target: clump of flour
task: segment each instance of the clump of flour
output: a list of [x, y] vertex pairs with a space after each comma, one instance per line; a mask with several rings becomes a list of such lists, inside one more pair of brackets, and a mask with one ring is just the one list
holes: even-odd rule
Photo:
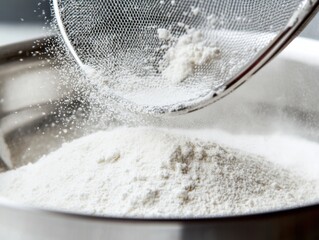
[[243, 153], [208, 141], [204, 141], [175, 133], [170, 133], [169, 130], [149, 128], [118, 128], [110, 131], [98, 132], [63, 145], [60, 149], [45, 156], [36, 163], [25, 166], [18, 169], [0, 174], [0, 196], [10, 200], [47, 208], [61, 209], [99, 215], [172, 217], [209, 216], [246, 213], [296, 205], [318, 197], [313, 184], [304, 180], [300, 177], [271, 163], [260, 157]]
[[[216, 47], [209, 44], [201, 31], [193, 29], [188, 29], [187, 34], [180, 36], [172, 46], [168, 49], [163, 58], [163, 61], [161, 61], [160, 65], [163, 70], [162, 73], [163, 77], [169, 80], [174, 83], [182, 82], [188, 77], [193, 75], [197, 67], [209, 64], [220, 55], [220, 50]], [[171, 35], [169, 31], [165, 29], [158, 29], [158, 36], [160, 40], [166, 40], [175, 41], [175, 39], [171, 37]]]
[[196, 7], [192, 6], [191, 9], [192, 14], [196, 16], [200, 13], [200, 11], [199, 7]]
[[170, 40], [171, 38], [171, 34], [169, 30], [163, 28], [159, 28], [158, 30], [157, 28], [158, 38], [161, 40]]

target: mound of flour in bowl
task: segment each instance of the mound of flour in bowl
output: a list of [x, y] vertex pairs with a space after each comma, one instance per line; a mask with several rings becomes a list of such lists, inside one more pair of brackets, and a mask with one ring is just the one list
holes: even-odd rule
[[59, 149], [42, 158], [36, 163], [0, 174], [0, 196], [9, 200], [42, 207], [101, 215], [134, 216], [180, 217], [199, 216], [211, 216], [229, 214], [238, 214], [290, 206], [301, 204], [313, 198], [314, 185], [291, 172], [273, 164], [260, 157], [251, 155], [210, 142], [186, 136], [163, 129], [147, 128], [118, 128], [110, 131], [101, 131], [65, 144]]

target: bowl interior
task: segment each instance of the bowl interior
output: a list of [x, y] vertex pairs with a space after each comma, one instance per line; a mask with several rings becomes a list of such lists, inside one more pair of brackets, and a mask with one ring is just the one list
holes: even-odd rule
[[[305, 161], [302, 157], [319, 154], [319, 150], [316, 146], [319, 141], [319, 131], [317, 123], [319, 119], [318, 97], [319, 83], [317, 77], [319, 73], [319, 42], [298, 38], [281, 54], [240, 88], [223, 99], [204, 109], [186, 115], [167, 118], [160, 121], [151, 121], [155, 126], [175, 128], [188, 134], [204, 136], [215, 141], [258, 154], [265, 153], [270, 148], [283, 158], [282, 165], [300, 166], [312, 176], [319, 176], [319, 161]], [[65, 79], [61, 80], [61, 76], [56, 67], [52, 67], [53, 60], [49, 62], [43, 57], [25, 57], [21, 62], [17, 49], [19, 45], [9, 47], [13, 53], [11, 59], [0, 64], [0, 155], [6, 161], [11, 160], [15, 168], [37, 160], [44, 155], [59, 147], [62, 143], [86, 134], [94, 130], [90, 124], [83, 124], [89, 117], [90, 103], [85, 100], [85, 96], [73, 91], [72, 84]], [[298, 139], [315, 144], [313, 148], [298, 146], [299, 142], [290, 139]], [[280, 144], [272, 143], [264, 139], [277, 140], [275, 136], [284, 136], [287, 141]], [[290, 162], [289, 158], [296, 154], [290, 150], [298, 147], [298, 154]], [[239, 140], [244, 134], [248, 140], [244, 145]], [[5, 171], [4, 167], [0, 167], [0, 171]], [[115, 119], [107, 119], [111, 122]]]

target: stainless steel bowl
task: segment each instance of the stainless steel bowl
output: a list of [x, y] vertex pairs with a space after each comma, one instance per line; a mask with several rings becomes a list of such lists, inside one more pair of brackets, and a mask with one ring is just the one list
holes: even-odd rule
[[[91, 216], [26, 207], [0, 200], [0, 239], [28, 239], [32, 240], [59, 239], [173, 239], [307, 239], [319, 239], [319, 204], [297, 208], [242, 216], [199, 219], [137, 219]], [[289, 48], [250, 81], [228, 97], [205, 109], [183, 116], [175, 117], [166, 121], [167, 126], [183, 128], [216, 128], [233, 133], [270, 134], [276, 131], [299, 136], [319, 143], [319, 100], [319, 43], [310, 40], [298, 39]], [[79, 123], [64, 120], [85, 117], [85, 107], [87, 103], [83, 103], [73, 96], [72, 90], [66, 85], [60, 86], [57, 72], [52, 66], [55, 62], [55, 56], [48, 57], [45, 50], [49, 42], [54, 42], [54, 37], [49, 41], [39, 40], [35, 45], [33, 40], [0, 48], [0, 154], [3, 159], [11, 158], [16, 167], [34, 160], [60, 146], [64, 141], [72, 139], [83, 134], [76, 126], [64, 134], [65, 122], [75, 125]]]

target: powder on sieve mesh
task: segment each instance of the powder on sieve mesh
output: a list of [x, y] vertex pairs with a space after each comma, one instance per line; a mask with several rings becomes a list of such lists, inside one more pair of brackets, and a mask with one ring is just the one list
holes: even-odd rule
[[163, 69], [162, 73], [163, 77], [167, 79], [173, 83], [177, 83], [182, 82], [187, 78], [191, 76], [195, 73], [195, 68], [206, 65], [212, 62], [213, 60], [218, 58], [220, 54], [220, 50], [217, 47], [209, 45], [202, 32], [202, 31], [194, 29], [188, 29], [186, 34], [181, 36], [176, 39], [171, 36], [169, 31], [165, 29], [158, 29], [158, 35], [159, 39], [164, 40], [169, 40], [172, 42], [176, 41], [176, 43], [169, 47], [169, 48], [163, 57], [163, 59], [160, 63], [160, 67]]

